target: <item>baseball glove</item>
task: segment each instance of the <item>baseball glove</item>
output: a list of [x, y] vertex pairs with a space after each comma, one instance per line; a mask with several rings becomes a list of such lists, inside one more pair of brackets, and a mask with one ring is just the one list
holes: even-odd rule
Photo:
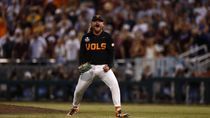
[[81, 74], [86, 72], [90, 70], [91, 68], [91, 64], [87, 62], [83, 64], [78, 67], [78, 69], [80, 73]]

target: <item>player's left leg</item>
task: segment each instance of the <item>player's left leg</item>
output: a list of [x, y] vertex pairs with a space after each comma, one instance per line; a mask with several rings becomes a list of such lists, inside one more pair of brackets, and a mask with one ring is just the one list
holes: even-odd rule
[[99, 77], [101, 77], [103, 82], [110, 88], [112, 96], [113, 103], [115, 107], [116, 118], [127, 118], [128, 116], [128, 114], [126, 113], [122, 113], [121, 110], [121, 105], [120, 92], [119, 85], [117, 80], [112, 70], [107, 71], [109, 72], [104, 72], [99, 75]]
[[79, 106], [80, 102], [82, 99], [83, 95], [85, 91], [89, 86], [92, 82], [94, 77], [94, 73], [91, 71], [87, 71], [89, 72], [86, 72], [80, 75], [76, 88], [74, 93], [73, 104], [72, 102], [73, 107], [71, 109], [67, 114], [66, 116], [69, 117], [78, 112], [79, 110]]

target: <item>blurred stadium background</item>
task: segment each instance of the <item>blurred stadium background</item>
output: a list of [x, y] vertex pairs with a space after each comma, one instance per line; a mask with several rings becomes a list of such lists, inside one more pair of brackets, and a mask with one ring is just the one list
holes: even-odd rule
[[[201, 104], [210, 104], [210, 4], [210, 0], [0, 0], [0, 101], [72, 101], [74, 89], [79, 75], [77, 69], [78, 64], [77, 60], [81, 37], [88, 28], [89, 23], [93, 15], [100, 14], [105, 18], [106, 22], [105, 31], [111, 33], [116, 45], [115, 50], [116, 55], [114, 71], [120, 84], [123, 103], [136, 103]], [[109, 90], [104, 83], [96, 80], [85, 93], [84, 101], [89, 102], [93, 102], [112, 103]]]

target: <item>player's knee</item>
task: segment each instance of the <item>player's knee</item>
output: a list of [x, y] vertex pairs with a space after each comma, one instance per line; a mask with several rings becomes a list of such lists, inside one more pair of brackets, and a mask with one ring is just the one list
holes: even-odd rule
[[113, 82], [110, 86], [109, 84], [109, 87], [110, 89], [115, 88], [119, 88], [119, 87], [118, 83]]
[[75, 95], [78, 96], [84, 95], [83, 94], [83, 92], [81, 91], [75, 91]]
[[111, 85], [110, 87], [109, 85], [110, 90], [118, 90], [119, 88], [119, 87], [115, 85]]

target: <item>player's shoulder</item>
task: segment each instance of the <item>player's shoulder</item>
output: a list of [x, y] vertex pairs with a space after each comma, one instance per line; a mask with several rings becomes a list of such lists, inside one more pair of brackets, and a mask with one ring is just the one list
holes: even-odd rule
[[84, 33], [83, 37], [87, 37], [91, 36], [91, 33]]
[[91, 34], [89, 33], [84, 33], [83, 37], [82, 35], [82, 40], [86, 39], [86, 38], [91, 36]]
[[111, 36], [108, 32], [104, 31], [103, 30], [103, 35], [106, 36], [111, 37]]
[[106, 37], [107, 40], [112, 40], [111, 35], [107, 32], [104, 31], [102, 35], [102, 37]]

